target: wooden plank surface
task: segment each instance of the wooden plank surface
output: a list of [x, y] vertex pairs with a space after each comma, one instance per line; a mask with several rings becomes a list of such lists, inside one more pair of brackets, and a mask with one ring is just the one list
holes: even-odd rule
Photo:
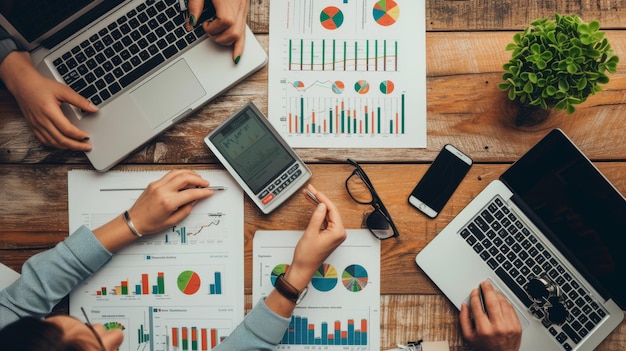
[[[381, 247], [381, 294], [433, 294], [438, 292], [435, 287], [414, 263], [415, 255], [479, 192], [492, 180], [497, 178], [508, 166], [500, 164], [490, 165], [477, 164], [473, 166], [468, 175], [436, 220], [429, 219], [410, 206], [407, 201], [408, 195], [426, 170], [428, 165], [412, 164], [362, 164], [388, 210], [401, 234], [399, 238], [383, 241]], [[67, 185], [67, 171], [74, 167], [64, 166], [0, 166], [0, 193], [7, 197], [3, 198], [4, 215], [0, 224], [0, 250], [40, 250], [50, 247], [68, 235]], [[245, 199], [245, 292], [251, 294], [252, 254], [252, 240], [256, 230], [304, 229], [313, 208], [302, 196], [296, 196], [270, 215], [264, 215], [254, 207], [249, 199]], [[354, 168], [347, 164], [311, 164], [313, 176], [310, 182], [334, 200], [340, 209], [346, 228], [360, 228], [364, 213], [371, 211], [370, 207], [355, 203], [346, 192], [344, 182]], [[622, 193], [626, 193], [626, 162], [602, 162], [597, 165]], [[9, 255], [5, 258], [0, 256], [0, 261], [17, 270], [26, 255]], [[124, 166], [123, 170], [144, 170], [165, 169], [161, 166]], [[181, 168], [181, 166], [169, 166], [167, 168]], [[203, 166], [193, 169], [208, 169]], [[220, 169], [214, 165], [209, 169]]]
[[[552, 128], [560, 127], [578, 143], [579, 147], [592, 159], [624, 159], [626, 154], [626, 137], [622, 130], [626, 113], [626, 59], [619, 64], [618, 73], [610, 76], [611, 80], [605, 87], [605, 91], [591, 97], [572, 116], [560, 111], [553, 112], [548, 122], [533, 128], [517, 128], [513, 123], [516, 107], [497, 86], [501, 81], [502, 65], [511, 55], [503, 50], [512, 35], [507, 32], [481, 33], [428, 33], [427, 40], [429, 59], [427, 65], [427, 108], [428, 148], [421, 149], [296, 149], [306, 162], [341, 162], [346, 157], [374, 162], [430, 162], [445, 144], [452, 141], [460, 148], [471, 155], [476, 162], [513, 162]], [[217, 163], [203, 141], [204, 136], [248, 101], [253, 101], [267, 114], [267, 66], [248, 79], [225, 93], [196, 114], [179, 123], [122, 162], [126, 164]], [[0, 163], [89, 164], [83, 153], [54, 150], [42, 146], [31, 131], [12, 98], [6, 91], [0, 91]], [[616, 52], [626, 58], [626, 31], [608, 33], [614, 39]], [[268, 36], [258, 36], [267, 49]]]

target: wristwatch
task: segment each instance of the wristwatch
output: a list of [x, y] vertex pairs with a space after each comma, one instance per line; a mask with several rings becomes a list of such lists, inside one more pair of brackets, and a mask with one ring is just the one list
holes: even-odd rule
[[305, 296], [308, 291], [308, 286], [301, 290], [299, 290], [289, 283], [284, 277], [285, 273], [281, 273], [277, 278], [275, 282], [275, 287], [278, 292], [286, 298], [294, 302], [296, 305], [300, 303]]

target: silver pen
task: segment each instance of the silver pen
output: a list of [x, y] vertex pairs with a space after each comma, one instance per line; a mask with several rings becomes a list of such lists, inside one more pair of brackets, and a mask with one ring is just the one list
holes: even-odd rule
[[313, 200], [316, 204], [320, 204], [320, 202], [317, 198], [312, 192], [307, 189], [304, 189], [306, 195]]

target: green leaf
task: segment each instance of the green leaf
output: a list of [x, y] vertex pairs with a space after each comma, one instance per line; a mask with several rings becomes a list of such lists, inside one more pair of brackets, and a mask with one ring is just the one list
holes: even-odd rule
[[568, 73], [573, 74], [577, 73], [578, 71], [578, 67], [574, 64], [569, 64], [568, 63], [567, 68]]
[[529, 94], [533, 92], [534, 88], [531, 82], [527, 82], [524, 87], [523, 91]]

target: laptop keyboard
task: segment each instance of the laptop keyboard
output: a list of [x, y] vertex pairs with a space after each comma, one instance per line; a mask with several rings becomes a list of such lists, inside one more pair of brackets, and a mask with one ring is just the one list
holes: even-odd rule
[[197, 26], [194, 31], [188, 32], [184, 29], [185, 17], [180, 11], [178, 0], [147, 0], [134, 9], [104, 25], [98, 32], [53, 60], [53, 64], [67, 85], [96, 105], [100, 104], [113, 97], [125, 88], [162, 64], [168, 59], [187, 47], [205, 34], [201, 26]]
[[534, 304], [526, 289], [528, 282], [535, 277], [547, 277], [561, 288], [565, 308], [568, 313], [567, 320], [560, 325], [549, 323], [542, 310], [534, 310], [534, 316], [541, 321], [546, 329], [565, 350], [572, 350], [607, 314], [598, 301], [594, 299], [547, 248], [541, 244], [534, 233], [508, 208], [500, 197], [495, 197], [482, 211], [459, 232], [462, 237], [528, 308]]

